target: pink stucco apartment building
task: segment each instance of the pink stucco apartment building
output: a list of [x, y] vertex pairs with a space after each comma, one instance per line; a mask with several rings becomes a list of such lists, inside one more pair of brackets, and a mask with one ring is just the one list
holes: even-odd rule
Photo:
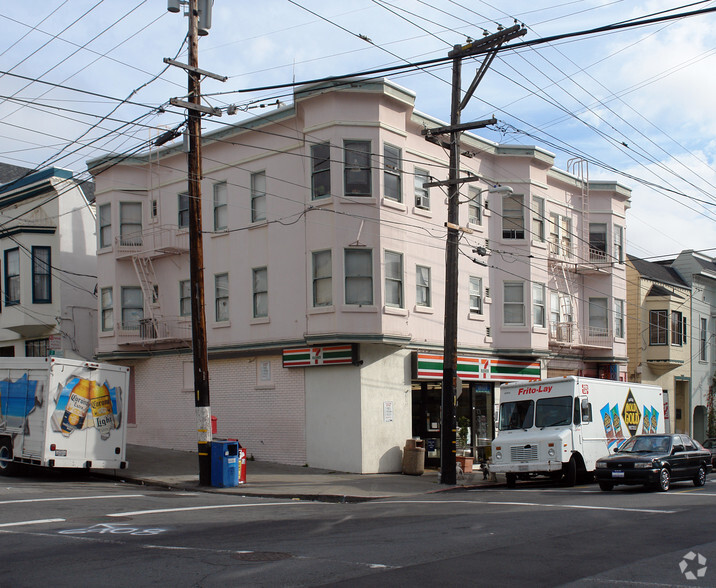
[[[293, 103], [204, 135], [202, 199], [205, 287], [211, 404], [220, 437], [237, 438], [256, 459], [365, 473], [401, 471], [402, 446], [409, 437], [424, 438], [428, 465], [438, 461], [444, 311], [446, 191], [423, 184], [448, 178], [448, 154], [439, 140], [428, 141], [422, 130], [445, 124], [414, 109], [415, 94], [386, 79], [353, 80], [297, 88]], [[613, 181], [589, 181], [585, 162], [574, 162], [571, 173], [554, 168], [554, 155], [535, 146], [497, 144], [465, 132], [461, 169], [480, 178], [461, 187], [458, 323], [459, 422], [470, 430], [464, 450], [486, 459], [494, 432], [494, 408], [501, 382], [577, 373], [623, 380], [626, 370], [624, 222], [631, 191]], [[191, 344], [186, 156], [179, 143], [127, 158], [104, 157], [88, 163], [96, 182], [99, 309], [98, 358], [132, 367], [130, 442], [180, 449], [196, 448]]]

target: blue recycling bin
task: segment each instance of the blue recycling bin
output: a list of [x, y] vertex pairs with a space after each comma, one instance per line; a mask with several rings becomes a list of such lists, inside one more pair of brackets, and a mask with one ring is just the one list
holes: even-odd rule
[[231, 441], [227, 440], [217, 441], [216, 440], [211, 442], [211, 485], [215, 487], [233, 487], [238, 486], [239, 470], [239, 446], [238, 441]]

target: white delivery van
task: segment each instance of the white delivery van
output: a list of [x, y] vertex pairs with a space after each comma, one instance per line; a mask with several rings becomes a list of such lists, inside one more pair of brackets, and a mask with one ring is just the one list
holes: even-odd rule
[[555, 480], [563, 479], [567, 486], [574, 486], [579, 474], [588, 479], [594, 471], [596, 459], [607, 455], [628, 438], [636, 434], [663, 433], [665, 429], [662, 390], [656, 386], [574, 376], [569, 376], [526, 383], [511, 383], [500, 386], [498, 433], [492, 444], [492, 462], [489, 467], [491, 472], [505, 474], [508, 487], [514, 487], [516, 480], [541, 475], [548, 476]]
[[1, 358], [0, 363], [0, 474], [10, 475], [16, 472], [21, 464], [66, 468], [98, 468], [119, 469], [126, 468], [126, 425], [129, 384], [129, 368], [119, 366], [59, 358]]

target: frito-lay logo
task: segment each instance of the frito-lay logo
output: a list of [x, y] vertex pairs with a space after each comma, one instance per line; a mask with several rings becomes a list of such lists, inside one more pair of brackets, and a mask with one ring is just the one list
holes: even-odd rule
[[635, 435], [641, 420], [641, 413], [632, 393], [630, 389], [629, 391], [622, 411], [622, 420], [629, 432], [631, 436]]

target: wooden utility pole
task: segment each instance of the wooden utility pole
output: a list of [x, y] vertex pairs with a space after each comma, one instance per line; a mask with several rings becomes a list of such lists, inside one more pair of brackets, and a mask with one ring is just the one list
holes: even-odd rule
[[[441, 403], [441, 442], [440, 453], [441, 459], [440, 480], [442, 484], [454, 485], [456, 481], [456, 424], [457, 348], [458, 327], [457, 323], [458, 293], [459, 217], [460, 153], [460, 136], [463, 131], [495, 124], [495, 119], [465, 124], [460, 124], [460, 115], [503, 43], [526, 33], [526, 29], [518, 25], [514, 26], [464, 46], [456, 45], [448, 56], [453, 58], [451, 111], [450, 126], [426, 131], [430, 138], [437, 133], [450, 133], [450, 144], [449, 180], [443, 183], [448, 185], [448, 219], [447, 228], [445, 295], [443, 377]], [[463, 58], [485, 53], [484, 59], [464, 97], [461, 100], [461, 67]], [[432, 181], [431, 185], [441, 184]]]

